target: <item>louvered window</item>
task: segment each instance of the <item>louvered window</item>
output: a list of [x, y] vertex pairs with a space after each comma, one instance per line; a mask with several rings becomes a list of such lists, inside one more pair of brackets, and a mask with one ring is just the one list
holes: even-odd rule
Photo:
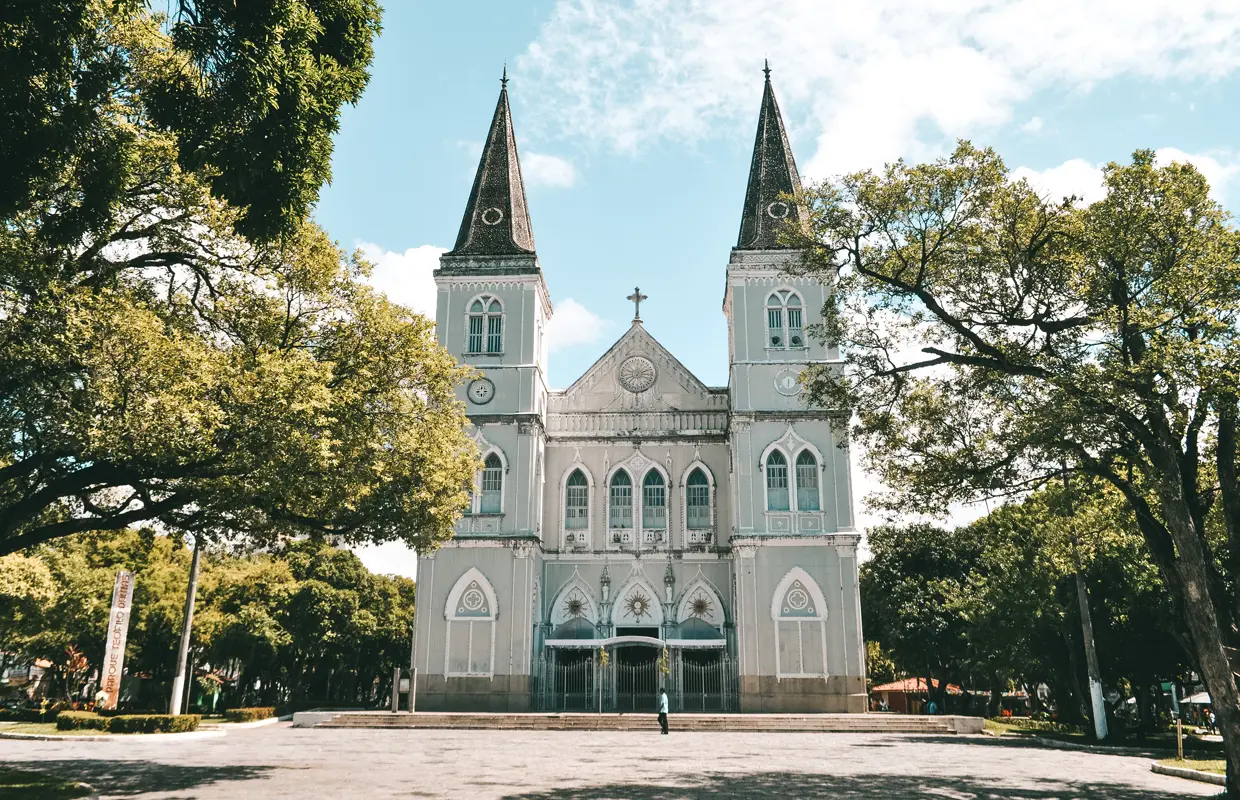
[[787, 462], [781, 451], [772, 451], [767, 460], [766, 469], [767, 495], [767, 506], [769, 511], [789, 511], [788, 473]]

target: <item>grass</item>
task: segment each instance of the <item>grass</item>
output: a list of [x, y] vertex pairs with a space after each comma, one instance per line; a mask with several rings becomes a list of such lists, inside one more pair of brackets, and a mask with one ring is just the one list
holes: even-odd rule
[[66, 781], [40, 773], [0, 767], [0, 795], [11, 800], [64, 800], [90, 795], [90, 790], [72, 781]]
[[1226, 760], [1220, 760], [1182, 759], [1170, 758], [1160, 760], [1158, 763], [1168, 766], [1180, 768], [1191, 769], [1199, 771], [1220, 774], [1226, 774]]

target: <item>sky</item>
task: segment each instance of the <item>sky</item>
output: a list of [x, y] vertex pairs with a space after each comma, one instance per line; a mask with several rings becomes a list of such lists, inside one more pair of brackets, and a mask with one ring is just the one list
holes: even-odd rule
[[[802, 176], [810, 182], [896, 160], [922, 161], [945, 155], [959, 138], [994, 147], [1012, 169], [1051, 196], [1098, 197], [1102, 164], [1126, 160], [1135, 148], [1154, 148], [1163, 161], [1188, 160], [1202, 169], [1223, 205], [1233, 208], [1240, 199], [1240, 5], [1232, 0], [781, 0], [473, 0], [467, 3], [388, 0], [369, 85], [358, 105], [344, 109], [335, 145], [332, 183], [323, 191], [316, 218], [344, 247], [362, 247], [377, 265], [372, 281], [394, 300], [433, 315], [436, 259], [455, 239], [505, 67], [536, 245], [555, 308], [549, 340], [551, 387], [566, 388], [626, 330], [633, 306], [624, 297], [641, 286], [645, 327], [709, 386], [727, 383], [726, 324], [721, 310], [726, 263], [737, 236], [762, 87], [763, 58], [770, 59], [772, 79]], [[368, 567], [412, 576], [414, 557], [399, 544], [361, 550]], [[854, 489], [859, 502], [873, 487], [871, 478], [858, 472]], [[959, 522], [984, 512], [974, 507], [952, 515]], [[860, 526], [878, 521], [860, 506]]]

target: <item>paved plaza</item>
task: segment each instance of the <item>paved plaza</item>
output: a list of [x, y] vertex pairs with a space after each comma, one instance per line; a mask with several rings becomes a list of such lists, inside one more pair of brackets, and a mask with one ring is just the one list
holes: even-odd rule
[[888, 734], [749, 733], [687, 733], [659, 736], [652, 721], [651, 732], [582, 732], [293, 729], [286, 724], [231, 732], [225, 737], [192, 741], [69, 742], [0, 740], [0, 764], [49, 771], [92, 783], [104, 798], [207, 800], [245, 798], [504, 798], [538, 800], [568, 798], [664, 800], [675, 798], [911, 798], [1067, 800], [1154, 800], [1215, 795], [1218, 788], [1150, 773], [1149, 759], [1049, 749], [977, 736], [919, 736]]

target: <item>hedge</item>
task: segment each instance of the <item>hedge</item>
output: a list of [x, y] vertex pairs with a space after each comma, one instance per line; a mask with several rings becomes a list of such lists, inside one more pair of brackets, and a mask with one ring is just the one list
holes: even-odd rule
[[174, 716], [163, 714], [149, 714], [147, 715], [122, 715], [112, 718], [110, 730], [115, 733], [166, 733], [189, 732], [197, 730], [201, 717], [197, 715], [182, 715]]
[[0, 709], [0, 721], [7, 721], [37, 723], [54, 722], [61, 710], [57, 709], [42, 710], [37, 708], [17, 708], [15, 709]]
[[102, 716], [88, 712], [62, 712], [57, 718], [56, 722], [58, 730], [96, 730], [114, 733], [165, 733], [188, 732], [197, 730], [200, 720], [199, 715], [186, 715], [174, 716], [158, 714], [128, 714], [113, 716]]
[[108, 731], [113, 718], [102, 717], [92, 712], [72, 711], [63, 711], [56, 718], [57, 729], [65, 731], [74, 730], [91, 730]]
[[227, 722], [250, 722], [264, 719], [276, 716], [276, 711], [275, 707], [250, 707], [244, 708], [229, 709], [224, 712], [224, 717]]

